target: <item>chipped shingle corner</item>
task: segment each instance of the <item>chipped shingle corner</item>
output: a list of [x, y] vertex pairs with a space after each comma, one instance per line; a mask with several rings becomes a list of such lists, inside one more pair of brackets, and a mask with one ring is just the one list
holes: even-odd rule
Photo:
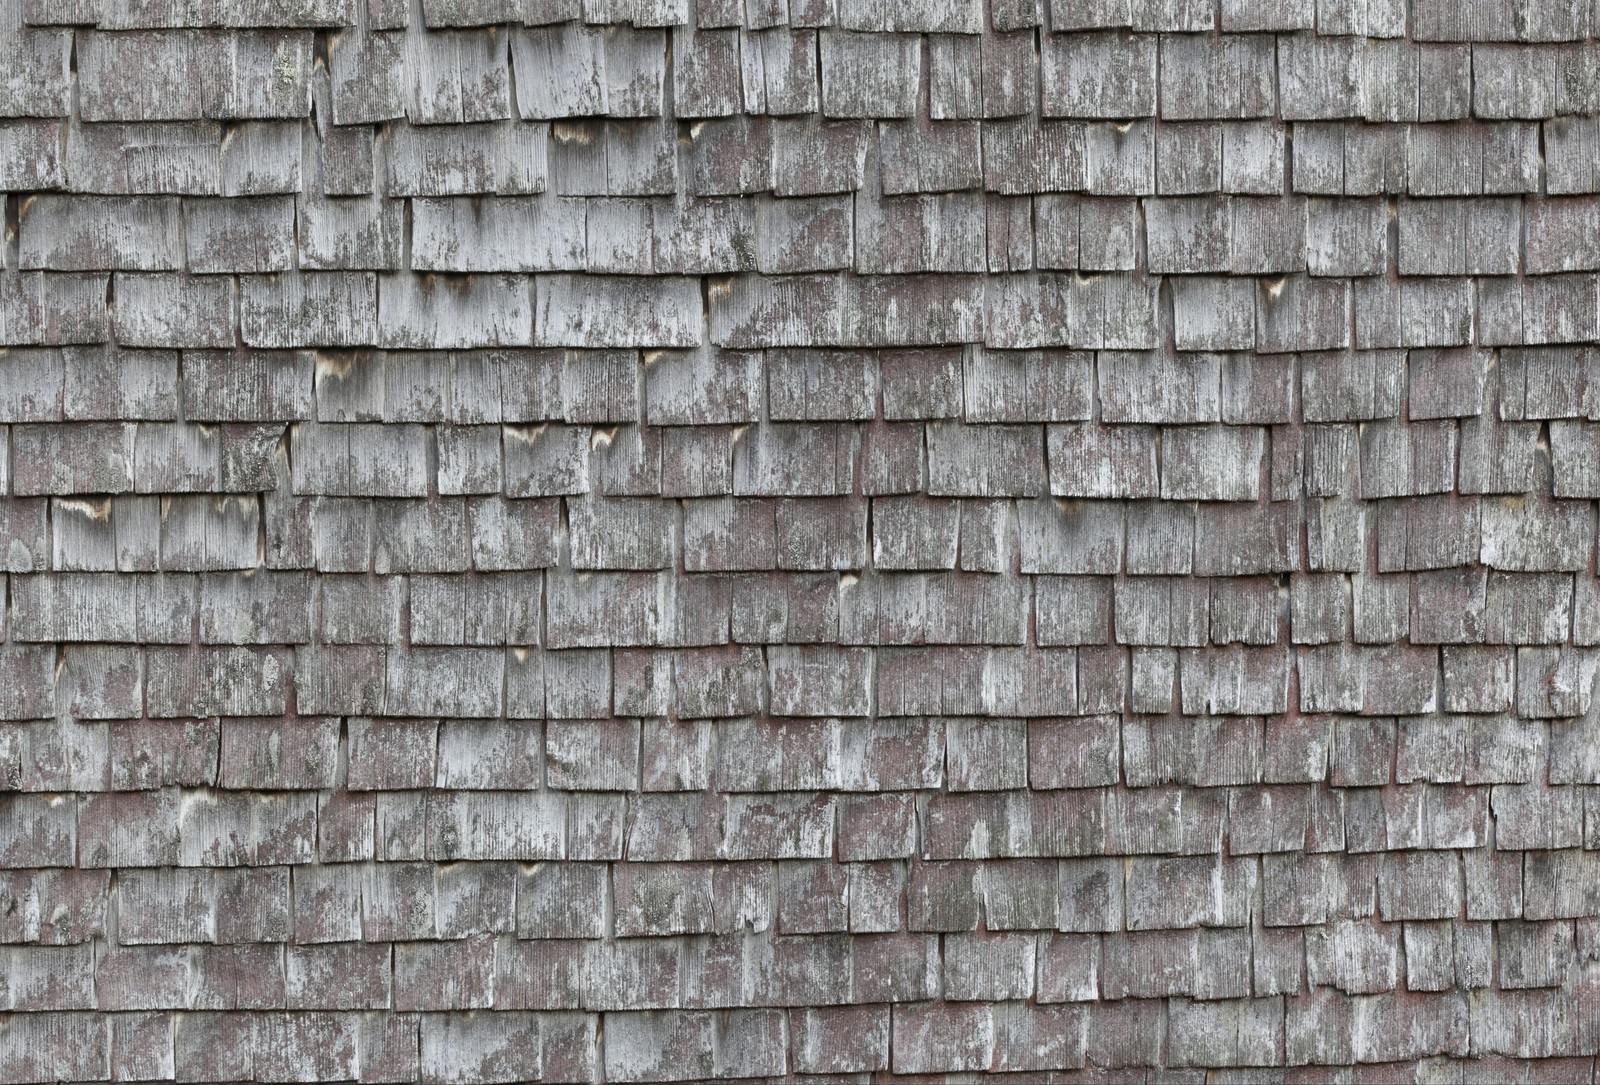
[[1062, 1082], [1595, 1081], [1600, 949], [1600, 610], [1595, 509], [1600, 477], [1600, 9], [1569, 0], [0, 0], [0, 574], [0, 1080]]

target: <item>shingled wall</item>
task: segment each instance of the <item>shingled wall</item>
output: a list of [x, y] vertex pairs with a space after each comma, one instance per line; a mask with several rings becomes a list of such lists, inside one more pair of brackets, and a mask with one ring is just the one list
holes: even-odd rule
[[1595, 558], [1600, 445], [1600, 13], [1586, 0], [119, 0], [0, 0], [0, 558], [6, 571], [0, 707], [0, 1080], [1080, 1082], [1592, 1082], [1600, 1043], [1600, 591]]

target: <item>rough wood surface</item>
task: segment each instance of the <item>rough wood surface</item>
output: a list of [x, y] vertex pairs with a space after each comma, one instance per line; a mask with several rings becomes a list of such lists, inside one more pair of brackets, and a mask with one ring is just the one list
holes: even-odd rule
[[1574, 0], [0, 0], [0, 1080], [701, 1082], [1595, 1082], [1600, 1045], [1600, 560], [1600, 7]]

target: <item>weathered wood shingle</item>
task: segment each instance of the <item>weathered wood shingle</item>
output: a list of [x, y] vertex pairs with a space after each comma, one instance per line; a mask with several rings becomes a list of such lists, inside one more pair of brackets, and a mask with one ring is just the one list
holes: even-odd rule
[[1600, 479], [1598, 22], [1583, 0], [696, 0], [0, 0], [0, 566], [7, 577], [0, 671], [0, 1079], [584, 1081], [972, 1078], [1591, 1080], [1596, 1046], [1586, 1002], [1596, 883], [1596, 518]]

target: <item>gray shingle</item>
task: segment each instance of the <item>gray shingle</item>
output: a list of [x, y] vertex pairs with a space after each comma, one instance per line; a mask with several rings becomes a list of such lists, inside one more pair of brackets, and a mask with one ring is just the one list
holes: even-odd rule
[[1125, 35], [1114, 33], [1049, 35], [1043, 50], [1043, 79], [1042, 116], [1117, 118], [1149, 116], [1156, 112], [1157, 37], [1150, 35]]
[[1225, 192], [1255, 195], [1277, 195], [1282, 194], [1286, 151], [1285, 142], [1286, 128], [1269, 120], [1224, 123], [1220, 126], [1221, 142], [1221, 187]]
[[[701, 341], [701, 317], [692, 282], [684, 279], [637, 282], [615, 277], [551, 276], [541, 278], [535, 287], [534, 341], [542, 346], [606, 347], [625, 346], [650, 347], [696, 347]], [[637, 314], [642, 310], [655, 314], [649, 323], [629, 319], [626, 314]]]
[[181, 225], [177, 201], [167, 198], [138, 200], [41, 194], [28, 199], [19, 228], [19, 266], [23, 269], [161, 271], [183, 267]]
[[383, 277], [378, 286], [375, 342], [387, 348], [426, 349], [449, 349], [530, 345], [534, 334], [527, 279], [515, 276], [469, 276], [426, 279], [403, 274]]
[[1093, 1073], [1181, 1080], [1383, 1064], [1403, 1076], [1580, 1078], [1589, 1072], [1572, 956], [1591, 950], [1590, 796], [1600, 762], [1587, 733], [1600, 619], [1592, 556], [1599, 387], [1592, 164], [1599, 82], [1586, 5], [1318, 0], [928, 0], [420, 0], [192, 0], [180, 4], [0, 1], [0, 168], [13, 244], [0, 255], [0, 556], [12, 602], [0, 664], [0, 941], [12, 945], [0, 1079], [617, 1078]]
[[538, 124], [511, 124], [501, 123], [435, 126], [391, 125], [389, 133], [386, 180], [392, 196], [441, 196], [477, 194], [526, 195], [545, 191], [548, 178], [548, 129]]
[[819, 33], [823, 114], [829, 118], [882, 117], [904, 117], [912, 114], [915, 90], [920, 80], [920, 42], [910, 35], [878, 34], [860, 34], [830, 30]]
[[233, 346], [237, 337], [239, 304], [233, 283], [225, 278], [194, 278], [178, 275], [118, 275], [113, 281], [122, 300], [111, 320], [119, 344], [138, 347], [225, 348]]
[[[1233, 35], [1210, 37], [1200, 34], [1180, 34], [1162, 39], [1160, 63], [1160, 99], [1166, 104], [1162, 117], [1176, 120], [1243, 118], [1270, 115], [1274, 107], [1273, 64], [1273, 38], [1263, 35]], [[1205, 88], [1205, 93], [1193, 94], [1185, 90], [1198, 85]]]

